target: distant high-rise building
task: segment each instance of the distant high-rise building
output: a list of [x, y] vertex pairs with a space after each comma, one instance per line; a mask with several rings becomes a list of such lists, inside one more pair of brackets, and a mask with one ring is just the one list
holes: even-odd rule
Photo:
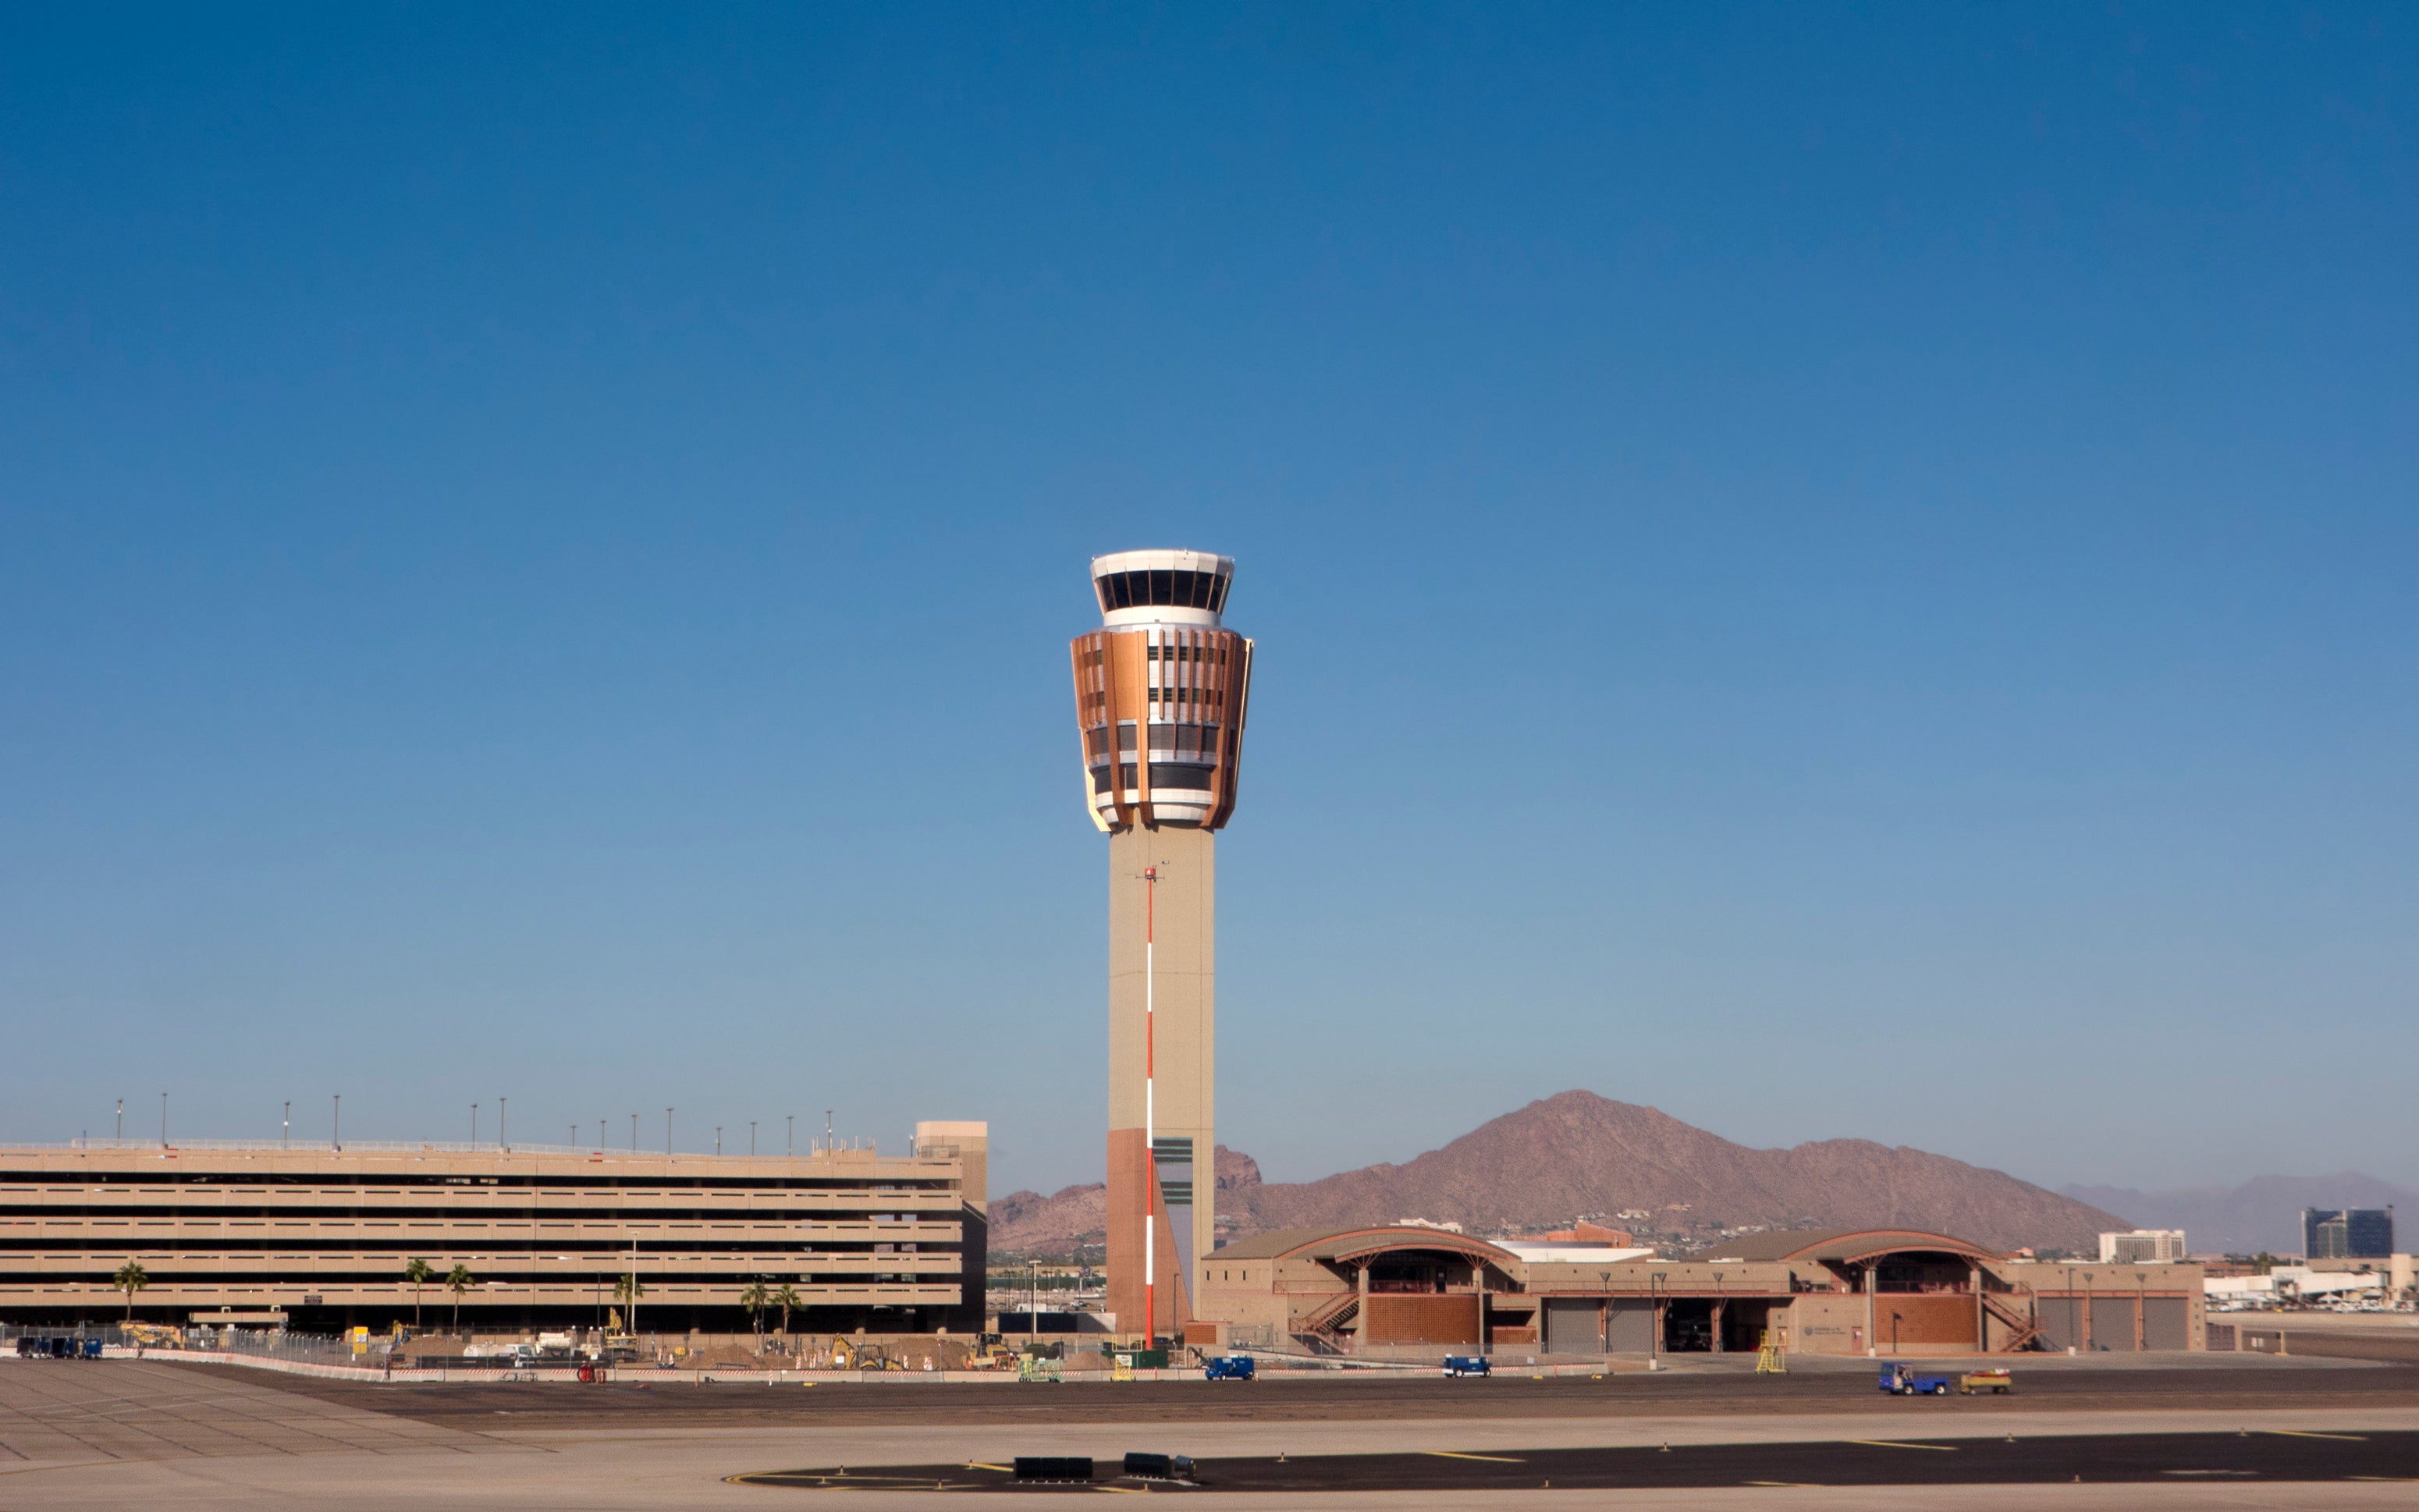
[[1170, 1335], [1198, 1315], [1195, 1296], [1214, 1238], [1214, 835], [1234, 810], [1254, 643], [1222, 625], [1233, 568], [1231, 558], [1184, 550], [1142, 550], [1094, 558], [1090, 572], [1104, 625], [1075, 638], [1071, 648], [1088, 815], [1109, 837], [1109, 1125], [1107, 1140], [1107, 1302], [1121, 1332]]
[[2138, 1229], [2125, 1232], [2106, 1232], [2099, 1235], [2101, 1263], [2134, 1264], [2170, 1263], [2182, 1261], [2186, 1255], [2186, 1235], [2181, 1229], [2164, 1230]]
[[2334, 1210], [2303, 1209], [2304, 1257], [2310, 1260], [2363, 1258], [2388, 1259], [2394, 1253], [2394, 1208], [2374, 1210]]

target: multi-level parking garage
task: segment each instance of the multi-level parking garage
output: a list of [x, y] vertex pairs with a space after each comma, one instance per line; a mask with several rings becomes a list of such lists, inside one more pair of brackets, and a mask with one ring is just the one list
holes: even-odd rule
[[[163, 1322], [226, 1321], [315, 1329], [454, 1318], [457, 1294], [442, 1283], [459, 1266], [470, 1279], [457, 1296], [463, 1325], [497, 1327], [594, 1325], [629, 1307], [615, 1283], [636, 1275], [639, 1324], [653, 1331], [745, 1329], [741, 1294], [754, 1282], [791, 1288], [802, 1304], [791, 1321], [809, 1330], [979, 1328], [984, 1268], [983, 1125], [924, 1124], [914, 1153], [901, 1157], [848, 1149], [793, 1158], [648, 1154], [595, 1149], [408, 1146], [0, 1149], [0, 1320], [47, 1324], [118, 1319], [129, 1305], [115, 1278], [131, 1260], [146, 1279], [131, 1298], [135, 1319]], [[416, 1288], [405, 1273], [414, 1258], [435, 1273]]]

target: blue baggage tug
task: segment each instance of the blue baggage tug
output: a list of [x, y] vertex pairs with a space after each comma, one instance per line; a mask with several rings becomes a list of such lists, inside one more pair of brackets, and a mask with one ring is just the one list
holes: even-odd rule
[[1883, 1365], [1878, 1381], [1878, 1389], [1883, 1392], [1903, 1396], [1921, 1395], [1947, 1396], [1955, 1382], [1949, 1375], [1921, 1375], [1904, 1362], [1891, 1362]]

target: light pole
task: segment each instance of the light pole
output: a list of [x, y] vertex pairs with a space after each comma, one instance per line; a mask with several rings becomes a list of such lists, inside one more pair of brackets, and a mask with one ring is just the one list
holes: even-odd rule
[[635, 1111], [630, 1115], [632, 1126], [632, 1138], [631, 1149], [634, 1154], [639, 1150], [639, 1114]]
[[1650, 1273], [1650, 1370], [1659, 1369], [1659, 1348], [1662, 1330], [1662, 1316], [1658, 1291], [1665, 1273], [1656, 1271]]
[[470, 1143], [474, 1150], [478, 1143], [476, 1130], [477, 1129], [479, 1103], [474, 1102], [470, 1106], [471, 1117]]
[[290, 1119], [291, 1100], [285, 1100], [282, 1114], [282, 1132], [281, 1136], [282, 1148], [290, 1148]]
[[168, 1093], [163, 1090], [161, 1101], [162, 1109], [161, 1118], [161, 1144], [163, 1149], [168, 1147], [167, 1119]]
[[2093, 1331], [2092, 1305], [2092, 1294], [2093, 1275], [2090, 1269], [2085, 1268], [2083, 1274], [2084, 1293], [2082, 1306], [2082, 1320], [2080, 1334], [2084, 1341], [2097, 1346], [2098, 1341]]
[[750, 1133], [748, 1152], [750, 1159], [754, 1158], [756, 1151], [756, 1141], [757, 1120], [750, 1120], [748, 1127]]
[[789, 1157], [794, 1158], [794, 1114], [786, 1117], [788, 1126], [787, 1142], [785, 1148], [785, 1154]]
[[123, 1136], [123, 1124], [124, 1098], [119, 1098], [116, 1102], [116, 1127], [115, 1142], [122, 1142]]
[[668, 1106], [666, 1110], [667, 1123], [667, 1136], [666, 1152], [668, 1157], [671, 1155], [672, 1121], [673, 1108]]
[[341, 1094], [333, 1094], [333, 1110], [331, 1121], [331, 1149], [341, 1151]]
[[723, 1153], [721, 1148], [722, 1142], [722, 1126], [715, 1126], [715, 1153], [717, 1158]]
[[499, 1128], [499, 1150], [508, 1149], [506, 1119], [508, 1110], [508, 1099], [500, 1095]]

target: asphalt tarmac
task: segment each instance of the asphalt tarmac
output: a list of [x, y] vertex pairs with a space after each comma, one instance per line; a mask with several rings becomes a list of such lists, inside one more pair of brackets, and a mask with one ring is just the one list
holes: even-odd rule
[[[121, 1512], [129, 1506], [229, 1512], [285, 1505], [322, 1512], [408, 1512], [470, 1506], [548, 1512], [754, 1512], [873, 1504], [887, 1512], [961, 1507], [967, 1467], [1030, 1456], [1088, 1457], [1107, 1467], [1133, 1450], [1194, 1456], [1205, 1511], [1433, 1512], [1568, 1507], [1574, 1512], [1760, 1512], [1782, 1496], [1802, 1512], [1932, 1512], [1950, 1494], [1964, 1512], [2404, 1512], [2419, 1504], [2410, 1444], [2419, 1439], [2419, 1369], [2238, 1359], [2019, 1364], [2015, 1396], [1903, 1399], [1881, 1396], [1866, 1368], [1810, 1368], [1780, 1380], [1715, 1371], [1542, 1381], [1522, 1376], [1471, 1382], [1403, 1376], [1224, 1383], [736, 1385], [542, 1383], [392, 1386], [319, 1382], [252, 1369], [149, 1361], [0, 1362], [0, 1507], [9, 1512]], [[865, 1466], [914, 1467], [896, 1492], [866, 1498]], [[790, 1467], [845, 1467], [853, 1486], [778, 1479]], [[1104, 1480], [1091, 1494], [1145, 1489]]]
[[1845, 1442], [1412, 1453], [1205, 1458], [1194, 1463], [1189, 1480], [1122, 1474], [1119, 1461], [1102, 1461], [1087, 1479], [1019, 1480], [1011, 1465], [1000, 1463], [828, 1467], [733, 1476], [738, 1484], [828, 1489], [1041, 1493], [1117, 1489], [1171, 1495], [1202, 1492], [1450, 1492], [1710, 1488], [1871, 1487], [2146, 1483], [2333, 1482], [2411, 1483], [2419, 1498], [2419, 1432], [2339, 1433], [2248, 1431], [2237, 1433], [1931, 1440], [1919, 1437]]
[[2419, 1406], [2419, 1368], [2234, 1357], [2213, 1365], [2094, 1367], [2088, 1362], [2014, 1362], [2016, 1387], [2011, 1395], [1901, 1399], [1877, 1391], [1872, 1367], [1802, 1369], [1786, 1375], [1647, 1373], [1537, 1379], [1511, 1370], [1485, 1380], [1447, 1380], [1432, 1375], [1326, 1373], [1240, 1382], [917, 1383], [703, 1383], [673, 1371], [657, 1382], [575, 1385], [555, 1382], [388, 1385], [261, 1375], [263, 1384], [347, 1407], [472, 1430], [629, 1427], [958, 1424], [1464, 1420], [1844, 1412], [1913, 1423], [1953, 1421], [1975, 1413]]

